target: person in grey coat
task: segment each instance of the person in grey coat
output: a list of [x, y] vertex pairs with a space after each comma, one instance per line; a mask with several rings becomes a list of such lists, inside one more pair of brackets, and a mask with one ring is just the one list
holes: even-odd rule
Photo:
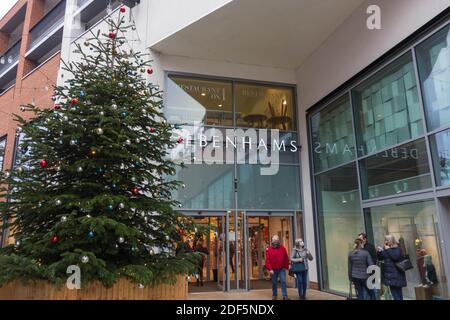
[[354, 283], [357, 293], [358, 300], [369, 300], [369, 292], [367, 286], [367, 280], [369, 276], [367, 270], [369, 266], [373, 265], [373, 261], [369, 252], [364, 249], [362, 240], [358, 238], [354, 241], [355, 245], [353, 250], [349, 253], [348, 258], [348, 275], [350, 282]]
[[306, 293], [308, 286], [308, 269], [309, 271], [308, 261], [313, 261], [313, 256], [305, 246], [303, 239], [296, 239], [295, 243], [295, 247], [292, 252], [291, 257], [291, 268], [294, 272], [300, 300], [306, 300]]

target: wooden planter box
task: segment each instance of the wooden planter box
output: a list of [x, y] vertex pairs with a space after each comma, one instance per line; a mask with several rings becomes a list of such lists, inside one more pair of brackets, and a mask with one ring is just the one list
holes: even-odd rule
[[12, 282], [0, 289], [0, 300], [186, 300], [188, 293], [188, 284], [185, 276], [179, 276], [176, 285], [161, 285], [154, 287], [147, 287], [140, 289], [137, 284], [132, 283], [125, 279], [121, 279], [111, 288], [105, 288], [101, 283], [93, 283], [84, 289], [78, 290], [70, 290], [65, 287], [58, 289], [48, 282], [42, 281], [31, 282], [25, 286], [19, 281]]

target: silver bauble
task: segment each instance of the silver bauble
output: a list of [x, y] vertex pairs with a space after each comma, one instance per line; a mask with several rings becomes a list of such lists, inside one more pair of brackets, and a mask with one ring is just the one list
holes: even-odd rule
[[55, 202], [57, 206], [60, 206], [62, 203], [62, 201], [58, 199], [59, 200], [55, 200], [57, 201]]
[[77, 140], [71, 140], [70, 143], [71, 146], [76, 146], [77, 144]]
[[124, 203], [120, 203], [119, 205], [119, 209], [123, 209], [122, 210], [125, 208], [125, 204]]
[[78, 167], [77, 170], [78, 173], [82, 173], [83, 172], [83, 168], [82, 167]]
[[64, 215], [61, 219], [61, 222], [66, 222], [67, 221], [67, 217], [65, 216]]
[[126, 140], [125, 143], [127, 145], [131, 145], [131, 140]]
[[119, 243], [121, 244], [125, 242], [125, 241], [124, 237], [119, 237], [118, 240]]
[[97, 127], [96, 132], [98, 135], [103, 135], [104, 134], [104, 130], [102, 128], [98, 128]]
[[83, 256], [81, 259], [81, 260], [83, 264], [87, 264], [89, 261], [89, 257], [87, 256]]

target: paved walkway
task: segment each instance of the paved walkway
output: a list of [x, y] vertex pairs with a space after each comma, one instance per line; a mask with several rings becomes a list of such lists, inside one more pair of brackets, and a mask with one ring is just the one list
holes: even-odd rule
[[[257, 290], [237, 292], [226, 293], [218, 291], [219, 292], [192, 293], [190, 293], [188, 299], [191, 300], [271, 300], [271, 290]], [[313, 290], [308, 290], [307, 296], [308, 300], [345, 300], [345, 298], [331, 294], [319, 291]], [[298, 294], [296, 289], [288, 289], [288, 294], [291, 300], [298, 300]]]

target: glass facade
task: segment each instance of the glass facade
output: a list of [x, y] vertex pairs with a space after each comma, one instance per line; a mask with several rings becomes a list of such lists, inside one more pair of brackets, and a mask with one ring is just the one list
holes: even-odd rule
[[369, 199], [397, 194], [405, 192], [427, 189], [432, 187], [431, 177], [425, 141], [424, 138], [416, 141], [397, 147], [364, 159], [360, 161], [363, 197], [365, 199]]
[[355, 237], [363, 228], [364, 223], [361, 214], [361, 207], [359, 199], [358, 180], [356, 166], [352, 164], [316, 176], [316, 187], [317, 210], [321, 250], [323, 283], [326, 289], [341, 292], [348, 292], [349, 286], [347, 268], [347, 254], [352, 248]]
[[313, 148], [314, 166], [316, 173], [350, 161], [355, 158], [355, 144], [352, 120], [352, 112], [348, 95], [347, 95], [330, 104], [327, 108], [311, 117], [311, 127]]
[[[436, 205], [443, 202], [438, 193], [447, 194], [450, 186], [450, 140], [449, 33], [450, 27], [447, 25], [433, 33], [372, 73], [366, 75], [330, 103], [326, 103], [309, 114], [310, 146], [313, 168], [316, 209], [320, 243], [322, 286], [326, 290], [348, 294], [347, 257], [354, 240], [361, 231], [369, 234], [370, 241], [376, 245], [383, 245], [385, 235], [392, 234], [399, 240], [414, 265], [414, 269], [407, 272], [407, 286], [404, 290], [405, 297], [409, 299], [449, 298], [440, 237], [450, 225], [448, 206]], [[382, 299], [392, 299], [385, 287], [382, 291]], [[428, 276], [431, 269], [437, 272], [432, 281]]]
[[422, 43], [416, 48], [420, 76], [420, 80], [422, 87], [423, 97], [429, 130], [431, 131], [450, 124], [450, 32], [450, 25], [440, 31], [435, 35]]
[[435, 135], [431, 137], [431, 148], [433, 156], [433, 160], [435, 175], [436, 182], [437, 186], [450, 186], [450, 130], [446, 130]]
[[406, 54], [370, 78], [352, 91], [356, 117], [355, 116], [358, 142], [358, 151], [361, 156], [372, 154], [410, 139], [419, 137], [423, 132], [422, 114], [420, 108], [418, 91], [411, 54]]
[[[165, 114], [168, 121], [181, 127], [179, 135], [189, 135], [189, 142], [174, 151], [177, 158], [182, 157], [188, 168], [178, 170], [176, 178], [185, 184], [187, 188], [176, 191], [174, 197], [182, 204], [182, 210], [301, 210], [300, 172], [295, 119], [295, 101], [293, 88], [274, 85], [256, 84], [231, 80], [218, 80], [175, 75], [169, 75], [167, 79]], [[203, 138], [204, 145], [198, 146]]]

